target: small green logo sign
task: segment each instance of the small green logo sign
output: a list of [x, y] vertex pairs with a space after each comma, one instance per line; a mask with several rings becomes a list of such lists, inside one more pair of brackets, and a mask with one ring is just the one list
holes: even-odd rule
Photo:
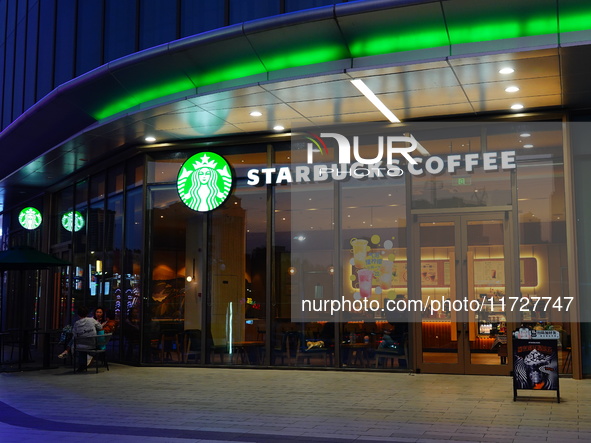
[[210, 211], [220, 206], [226, 199], [231, 191], [233, 178], [229, 164], [225, 159], [217, 154], [209, 152], [203, 152], [192, 156], [182, 164], [178, 174], [177, 185], [179, 195], [182, 201], [190, 208], [196, 211], [203, 212]]
[[85, 223], [83, 215], [78, 211], [71, 211], [63, 214], [61, 221], [63, 227], [68, 231], [78, 232], [83, 228]]
[[33, 207], [26, 207], [20, 211], [18, 218], [20, 223], [22, 227], [28, 230], [33, 230], [37, 228], [41, 225], [42, 220], [42, 216], [40, 211]]

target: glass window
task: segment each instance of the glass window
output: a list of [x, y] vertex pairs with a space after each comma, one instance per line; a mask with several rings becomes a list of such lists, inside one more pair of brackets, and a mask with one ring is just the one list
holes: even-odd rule
[[111, 168], [108, 170], [107, 185], [107, 192], [109, 196], [119, 193], [123, 192], [124, 184], [124, 170], [123, 165], [119, 165]]
[[[214, 351], [219, 357], [214, 356], [214, 363], [218, 357], [226, 364], [236, 364], [259, 365], [263, 364], [266, 328], [267, 284], [267, 245], [266, 188], [257, 188], [238, 184], [235, 190], [221, 207], [211, 212], [211, 242], [212, 248], [210, 260], [212, 282], [211, 289], [210, 331]], [[227, 160], [233, 165], [239, 157], [228, 156]], [[264, 160], [265, 154], [261, 152], [259, 162]]]
[[[140, 187], [127, 192], [126, 197], [125, 220], [125, 239], [122, 293], [120, 302], [122, 315], [123, 346], [122, 352], [124, 361], [139, 363], [140, 359], [142, 344], [140, 340], [142, 319], [141, 292], [142, 276], [143, 226], [143, 189]], [[149, 343], [144, 342], [144, 353], [149, 347]]]
[[113, 310], [114, 315], [109, 315], [109, 318], [114, 318], [121, 322], [121, 289], [122, 267], [122, 260], [121, 253], [123, 245], [122, 241], [123, 231], [123, 195], [118, 195], [113, 197], [109, 197], [107, 201], [107, 206], [105, 240], [105, 260], [103, 266], [103, 270], [105, 277], [105, 287], [104, 289], [105, 299], [103, 303], [108, 310]]
[[[571, 326], [570, 319], [572, 311], [564, 309], [565, 302], [570, 295], [568, 284], [565, 191], [564, 169], [562, 149], [562, 133], [560, 121], [559, 122], [533, 123], [519, 128], [518, 134], [522, 145], [532, 146], [521, 149], [518, 158], [517, 181], [520, 251], [520, 278], [521, 298], [528, 301], [526, 310], [519, 312], [521, 322], [537, 328], [554, 329], [560, 331], [560, 341], [559, 360], [561, 372], [571, 372], [573, 367], [563, 364], [570, 349]], [[564, 306], [559, 311], [557, 301]]]
[[105, 198], [105, 192], [106, 178], [104, 173], [100, 173], [95, 175], [91, 177], [90, 184], [90, 202], [92, 203]]
[[[411, 133], [424, 149], [414, 153], [413, 156], [421, 157], [425, 164], [421, 163], [417, 166], [424, 171], [430, 166], [436, 170], [441, 166], [443, 172], [412, 175], [412, 209], [454, 208], [492, 206], [505, 206], [511, 204], [511, 183], [509, 170], [497, 170], [492, 174], [481, 166], [483, 160], [479, 160], [479, 165], [469, 172], [461, 165], [463, 156], [487, 152], [493, 154], [499, 151], [510, 150], [516, 148], [510, 139], [498, 136], [497, 131], [503, 131], [500, 126], [465, 125], [448, 123], [432, 130], [428, 125], [420, 126]], [[454, 158], [459, 160], [460, 166], [449, 173]], [[442, 159], [442, 163], [429, 163], [436, 157]], [[497, 153], [495, 162], [500, 162], [500, 155]]]
[[88, 181], [83, 181], [75, 184], [75, 207], [73, 212], [69, 212], [66, 217], [62, 217], [62, 227], [71, 231], [72, 237], [73, 266], [74, 270], [72, 303], [76, 306], [85, 305], [91, 308], [92, 302], [89, 298], [89, 277], [87, 269], [87, 252], [88, 208]]
[[127, 174], [126, 175], [126, 183], [127, 189], [134, 188], [143, 184], [144, 174], [144, 156], [137, 156], [129, 161], [126, 165]]

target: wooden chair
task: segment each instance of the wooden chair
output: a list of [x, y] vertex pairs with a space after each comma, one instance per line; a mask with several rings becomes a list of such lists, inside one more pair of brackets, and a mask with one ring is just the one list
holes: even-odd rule
[[292, 356], [295, 357], [295, 365], [297, 366], [299, 361], [307, 359], [307, 364], [310, 364], [312, 356], [323, 356], [325, 366], [328, 366], [329, 355], [330, 351], [327, 347], [308, 347], [304, 334], [300, 332], [288, 332], [286, 343], [288, 360], [288, 365], [290, 365]]
[[395, 341], [395, 345], [393, 347], [383, 348], [377, 348], [375, 351], [375, 368], [378, 368], [380, 360], [383, 359], [385, 360], [384, 367], [386, 367], [389, 359], [392, 368], [394, 368], [394, 361], [396, 361], [397, 367], [401, 368], [400, 360], [404, 360], [407, 365], [408, 363], [407, 354], [408, 356], [407, 347], [407, 339], [406, 335]]
[[199, 362], [201, 358], [201, 330], [197, 329], [191, 330], [184, 330], [183, 351], [183, 363], [188, 363], [189, 356], [192, 355], [195, 357], [195, 363]]
[[180, 363], [182, 361], [181, 352], [181, 348], [179, 338], [179, 334], [177, 330], [172, 330], [168, 331], [162, 331], [160, 337], [160, 360], [162, 364], [166, 358], [172, 361], [172, 354], [175, 353], [177, 357], [177, 361]]

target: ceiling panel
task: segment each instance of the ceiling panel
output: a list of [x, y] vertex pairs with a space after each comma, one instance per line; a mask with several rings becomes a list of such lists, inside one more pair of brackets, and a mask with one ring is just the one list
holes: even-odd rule
[[[516, 99], [535, 96], [546, 95], [557, 95], [561, 93], [560, 76], [537, 78], [531, 79], [507, 80], [503, 81], [464, 85], [463, 88], [470, 101], [485, 101], [504, 97], [508, 99]], [[505, 92], [505, 89], [510, 86], [516, 86], [521, 89], [514, 93]]]
[[436, 69], [383, 75], [379, 76], [363, 77], [360, 76], [356, 78], [362, 78], [365, 83], [375, 94], [413, 90], [417, 90], [458, 86], [459, 82], [450, 67]]
[[359, 96], [355, 97], [341, 98], [333, 99], [304, 101], [291, 103], [290, 106], [302, 115], [310, 118], [318, 116], [337, 115], [344, 113], [361, 112], [375, 112], [376, 108], [368, 99], [363, 96]]
[[558, 106], [562, 104], [560, 95], [550, 95], [546, 96], [530, 97], [519, 100], [519, 103], [523, 104], [524, 108], [520, 111], [511, 111], [511, 106], [517, 101], [513, 99], [501, 99], [478, 102], [473, 102], [474, 110], [477, 112], [483, 112], [503, 110], [509, 112], [526, 112], [530, 109], [535, 108]]
[[273, 91], [273, 94], [284, 102], [292, 102], [312, 100], [327, 99], [356, 96], [360, 95], [359, 91], [353, 86], [349, 80], [339, 80], [341, 81], [327, 82], [290, 88], [281, 89]]
[[450, 104], [465, 103], [467, 105], [468, 101], [461, 87], [457, 86], [452, 87], [409, 91], [377, 95], [379, 99], [391, 110], [395, 113], [401, 109]]
[[[271, 105], [266, 105], [243, 107], [238, 107], [231, 109], [212, 110], [210, 113], [232, 124], [241, 123], [254, 123], [260, 121], [274, 121], [284, 119], [291, 119], [302, 118], [301, 114], [297, 112], [291, 107], [282, 103]], [[250, 116], [250, 112], [255, 109], [263, 114], [259, 117]]]
[[256, 93], [245, 95], [240, 95], [229, 98], [225, 98], [218, 100], [200, 104], [200, 108], [207, 110], [229, 109], [251, 107], [255, 110], [257, 106], [264, 105], [278, 104], [282, 101], [271, 93], [266, 91]]
[[[508, 62], [497, 62], [457, 66], [453, 68], [455, 73], [462, 84], [481, 83], [547, 77], [554, 77], [559, 75], [559, 58], [556, 56], [544, 57], [515, 60]], [[499, 73], [499, 70], [505, 67], [511, 67], [516, 71], [511, 74], [505, 75]]]

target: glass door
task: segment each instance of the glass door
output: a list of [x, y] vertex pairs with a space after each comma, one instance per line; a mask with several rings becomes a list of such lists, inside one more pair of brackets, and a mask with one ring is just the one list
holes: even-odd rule
[[418, 290], [415, 295], [415, 300], [420, 300], [420, 323], [416, 325], [418, 337], [418, 367], [424, 372], [484, 374], [508, 374], [508, 368], [506, 297], [513, 278], [510, 256], [509, 213], [503, 212], [477, 214], [450, 214], [418, 216], [414, 234], [417, 241], [415, 286]]

